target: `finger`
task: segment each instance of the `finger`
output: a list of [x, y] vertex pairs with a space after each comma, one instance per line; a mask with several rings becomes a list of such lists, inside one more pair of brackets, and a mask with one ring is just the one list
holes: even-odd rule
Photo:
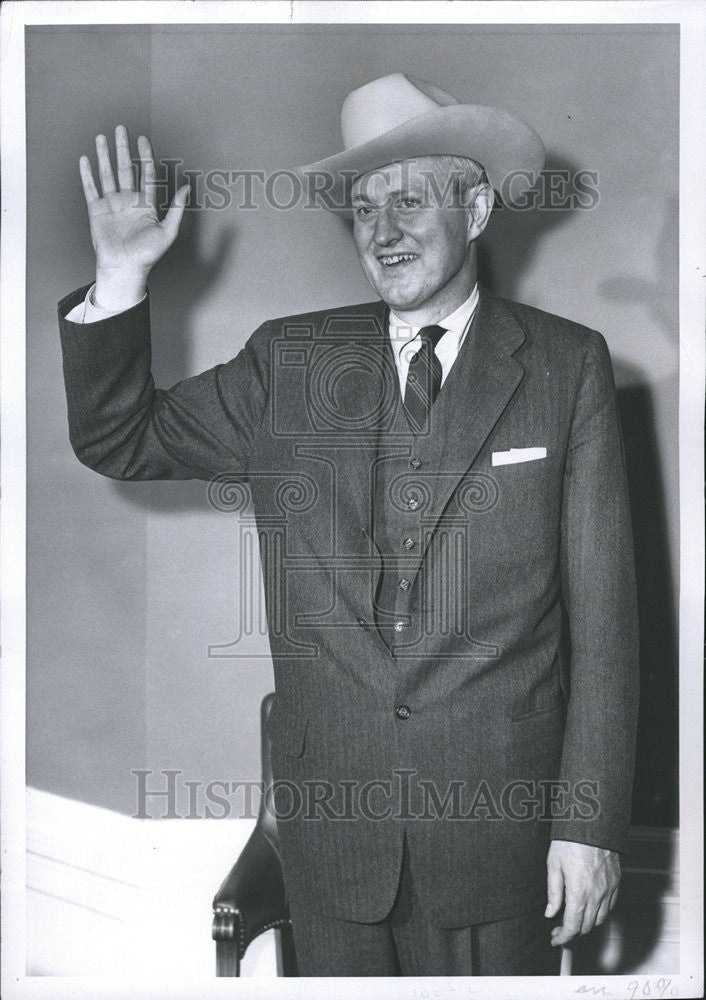
[[558, 927], [553, 929], [551, 936], [551, 945], [556, 946], [563, 945], [567, 943], [580, 933], [583, 921], [585, 906], [578, 903], [575, 899], [567, 898], [562, 924]]
[[79, 170], [85, 199], [87, 204], [99, 199], [99, 194], [93, 178], [91, 163], [88, 157], [84, 155], [79, 158]]
[[585, 908], [581, 925], [580, 932], [583, 935], [588, 934], [595, 927], [598, 910], [598, 905], [597, 901], [591, 902], [589, 901]]
[[613, 890], [610, 895], [609, 907], [609, 911], [613, 910], [617, 902], [619, 893], [619, 884]]
[[162, 223], [162, 227], [171, 242], [176, 238], [183, 216], [190, 191], [190, 187], [187, 183], [178, 189]]
[[140, 159], [141, 174], [140, 181], [140, 190], [144, 193], [147, 204], [152, 208], [156, 209], [158, 197], [155, 160], [150, 141], [144, 135], [138, 136], [138, 152]]
[[134, 190], [134, 172], [130, 153], [129, 140], [127, 129], [123, 125], [118, 125], [115, 130], [116, 159], [117, 167], [118, 184], [121, 190]]
[[607, 893], [602, 900], [598, 909], [595, 922], [596, 926], [602, 925], [606, 920], [610, 911], [610, 906], [611, 894]]
[[548, 901], [544, 916], [550, 918], [556, 916], [560, 909], [563, 901], [564, 885], [564, 880], [561, 868], [558, 865], [550, 864], [547, 870], [547, 889]]
[[110, 159], [108, 144], [105, 135], [101, 134], [96, 137], [96, 148], [98, 160], [98, 168], [102, 191], [103, 195], [116, 192], [116, 187]]

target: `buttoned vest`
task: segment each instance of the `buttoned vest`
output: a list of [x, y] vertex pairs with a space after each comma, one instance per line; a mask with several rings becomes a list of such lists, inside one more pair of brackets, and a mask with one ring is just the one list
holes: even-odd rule
[[446, 437], [454, 423], [449, 418], [465, 400], [464, 380], [458, 377], [472, 336], [471, 328], [432, 408], [427, 425], [419, 434], [414, 434], [403, 405], [398, 379], [386, 380], [390, 392], [397, 393], [392, 416], [379, 433], [373, 480], [373, 534], [383, 563], [375, 596], [375, 623], [393, 655], [404, 649], [411, 652], [423, 642], [425, 635], [439, 626], [439, 616], [443, 613], [429, 575], [418, 571], [420, 557], [425, 550], [437, 521], [430, 516], [436, 488], [443, 474], [442, 464]]

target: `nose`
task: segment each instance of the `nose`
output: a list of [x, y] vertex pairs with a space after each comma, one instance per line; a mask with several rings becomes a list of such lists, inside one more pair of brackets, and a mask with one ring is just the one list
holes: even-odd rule
[[400, 239], [402, 232], [393, 215], [388, 205], [380, 208], [377, 213], [373, 235], [374, 242], [380, 246], [388, 246], [392, 245]]

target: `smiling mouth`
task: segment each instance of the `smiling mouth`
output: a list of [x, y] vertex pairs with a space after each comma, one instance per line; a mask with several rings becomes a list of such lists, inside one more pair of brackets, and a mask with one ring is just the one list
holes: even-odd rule
[[386, 255], [378, 257], [378, 260], [386, 267], [390, 267], [418, 259], [418, 255], [414, 254], [397, 254], [395, 255]]

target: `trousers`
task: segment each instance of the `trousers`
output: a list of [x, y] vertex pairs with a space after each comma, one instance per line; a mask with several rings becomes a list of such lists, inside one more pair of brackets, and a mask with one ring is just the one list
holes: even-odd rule
[[394, 905], [387, 917], [376, 923], [358, 923], [318, 914], [304, 906], [294, 897], [289, 902], [299, 975], [316, 977], [403, 976], [503, 976], [558, 975], [562, 951], [550, 945], [551, 923], [543, 915], [544, 907], [501, 921], [458, 928], [441, 928], [431, 924], [425, 917], [415, 891], [406, 840], [399, 884]]

